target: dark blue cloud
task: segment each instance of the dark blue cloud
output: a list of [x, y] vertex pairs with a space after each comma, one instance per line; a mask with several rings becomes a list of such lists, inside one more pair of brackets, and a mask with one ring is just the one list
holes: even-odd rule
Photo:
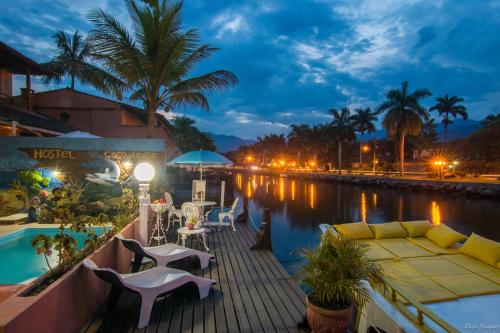
[[[186, 27], [198, 27], [204, 40], [220, 48], [213, 58], [195, 68], [195, 74], [222, 68], [235, 72], [240, 80], [239, 86], [220, 95], [209, 95], [213, 112], [206, 114], [198, 110], [182, 109], [176, 111], [195, 117], [203, 130], [251, 138], [271, 132], [287, 133], [289, 124], [296, 122], [318, 123], [328, 121], [327, 109], [344, 105], [376, 107], [383, 98], [384, 91], [399, 84], [402, 80], [409, 80], [412, 88], [427, 87], [435, 94], [424, 102], [429, 106], [433, 104], [435, 97], [446, 93], [463, 96], [472, 118], [480, 119], [490, 113], [497, 113], [500, 100], [500, 83], [497, 79], [500, 73], [500, 35], [499, 5], [497, 1], [460, 1], [334, 0], [288, 1], [266, 0], [256, 1], [191, 0], [184, 3], [184, 19]], [[50, 36], [58, 29], [88, 31], [90, 27], [85, 14], [94, 6], [104, 7], [122, 20], [128, 20], [122, 0], [71, 1], [59, 0], [30, 0], [4, 1], [8, 3], [0, 13], [0, 39], [40, 61], [47, 61], [55, 52]], [[80, 86], [79, 89], [95, 93], [93, 88]], [[37, 83], [37, 89], [49, 89]]]

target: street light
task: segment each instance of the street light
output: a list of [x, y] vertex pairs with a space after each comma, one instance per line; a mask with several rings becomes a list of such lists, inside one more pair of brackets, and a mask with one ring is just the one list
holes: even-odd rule
[[140, 220], [139, 227], [139, 231], [140, 239], [145, 246], [147, 242], [148, 229], [148, 214], [150, 203], [150, 195], [148, 194], [149, 188], [149, 183], [153, 178], [155, 174], [155, 169], [150, 163], [142, 162], [137, 164], [134, 170], [134, 176], [139, 182], [139, 214]]

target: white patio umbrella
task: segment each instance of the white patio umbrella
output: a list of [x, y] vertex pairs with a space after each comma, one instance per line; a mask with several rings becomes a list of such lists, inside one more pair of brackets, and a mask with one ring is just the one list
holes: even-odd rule
[[200, 170], [200, 180], [202, 180], [203, 174], [203, 166], [222, 166], [233, 165], [234, 163], [225, 157], [215, 152], [204, 150], [196, 150], [181, 155], [175, 158], [166, 164], [173, 166], [184, 165], [188, 165], [199, 166]]
[[75, 138], [102, 138], [99, 136], [97, 136], [87, 132], [81, 131], [72, 131], [74, 132], [70, 132], [59, 135], [58, 137]]

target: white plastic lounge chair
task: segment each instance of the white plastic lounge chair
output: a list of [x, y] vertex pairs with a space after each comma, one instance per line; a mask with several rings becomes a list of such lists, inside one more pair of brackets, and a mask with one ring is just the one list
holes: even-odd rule
[[91, 259], [85, 259], [83, 263], [85, 267], [93, 271], [98, 277], [112, 285], [114, 289], [118, 289], [119, 291], [126, 290], [137, 293], [140, 297], [141, 301], [140, 315], [138, 325], [139, 330], [148, 325], [152, 308], [157, 297], [161, 295], [174, 290], [188, 283], [194, 283], [197, 287], [200, 299], [207, 297], [210, 291], [211, 287], [216, 281], [196, 276], [184, 271], [166, 267], [155, 267], [149, 270], [131, 274], [120, 274], [109, 268], [99, 268]]
[[117, 237], [127, 249], [134, 253], [135, 257], [132, 269], [132, 273], [138, 271], [143, 258], [149, 258], [158, 266], [165, 266], [172, 262], [177, 260], [194, 256], [198, 257], [200, 263], [200, 267], [202, 270], [208, 266], [211, 259], [215, 258], [214, 255], [185, 247], [175, 244], [169, 243], [158, 246], [150, 247], [143, 247], [137, 240], [124, 238], [122, 235], [118, 234]]
[[[173, 200], [170, 194], [171, 193], [165, 192], [164, 195], [166, 201], [170, 206], [168, 210], [167, 223], [167, 229], [166, 229], [168, 232], [171, 223], [179, 222], [179, 227], [183, 226], [182, 225], [182, 220], [183, 216], [182, 209], [176, 209], [174, 205], [173, 204]], [[173, 220], [171, 219], [174, 218]]]
[[219, 225], [221, 226], [228, 225], [224, 223], [224, 219], [227, 217], [230, 221], [230, 225], [233, 229], [233, 231], [236, 231], [234, 224], [235, 214], [235, 210], [239, 200], [239, 198], [236, 198], [229, 210], [228, 212], [221, 211], [218, 215], [219, 219]]

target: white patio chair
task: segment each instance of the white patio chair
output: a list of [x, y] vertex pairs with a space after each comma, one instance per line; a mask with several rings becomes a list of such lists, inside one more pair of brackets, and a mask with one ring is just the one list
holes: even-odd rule
[[190, 202], [184, 202], [181, 207], [184, 218], [185, 216], [186, 222], [185, 220], [186, 224], [194, 217], [197, 221], [196, 226], [199, 226], [202, 222], [203, 217], [201, 216], [199, 208], [194, 204]]
[[132, 272], [136, 272], [138, 271], [143, 258], [149, 258], [158, 266], [165, 266], [174, 261], [185, 258], [196, 256], [199, 260], [201, 269], [208, 267], [211, 259], [216, 258], [210, 254], [171, 243], [168, 243], [163, 245], [151, 247], [143, 247], [136, 239], [127, 239], [118, 233], [116, 236], [126, 248], [135, 254], [135, 257], [133, 265]]
[[93, 271], [98, 277], [107, 282], [120, 291], [127, 290], [136, 293], [140, 296], [141, 302], [140, 315], [138, 325], [139, 330], [148, 325], [152, 309], [155, 301], [158, 296], [165, 294], [189, 283], [195, 284], [198, 290], [200, 299], [207, 297], [212, 286], [216, 281], [195, 276], [189, 273], [184, 271], [162, 266], [155, 267], [149, 270], [131, 274], [118, 274], [115, 270], [108, 268], [99, 268], [91, 259], [85, 259], [83, 263], [85, 267]]
[[205, 201], [206, 184], [206, 180], [193, 180], [192, 187], [192, 201]]
[[[168, 232], [171, 223], [175, 224], [175, 222], [179, 222], [179, 227], [183, 226], [182, 225], [182, 220], [183, 216], [182, 209], [176, 209], [174, 205], [173, 204], [173, 200], [170, 194], [171, 193], [165, 192], [164, 195], [166, 202], [171, 205], [170, 206], [168, 210], [167, 219], [167, 230]], [[172, 217], [174, 217], [174, 219], [172, 222]]]
[[233, 231], [236, 231], [234, 224], [235, 214], [235, 210], [239, 201], [239, 198], [236, 198], [231, 206], [229, 211], [226, 212], [222, 211], [218, 214], [219, 220], [219, 226], [225, 226], [229, 225], [224, 223], [225, 218], [229, 218], [229, 224], [233, 229]]

